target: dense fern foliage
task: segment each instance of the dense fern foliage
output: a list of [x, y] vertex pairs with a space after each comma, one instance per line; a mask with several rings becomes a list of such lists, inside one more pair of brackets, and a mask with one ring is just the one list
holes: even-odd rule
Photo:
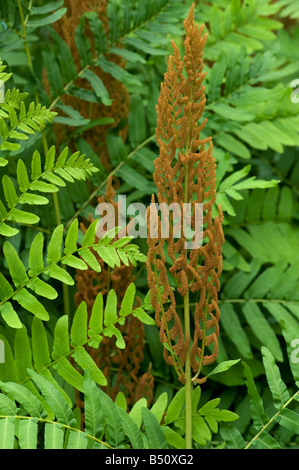
[[[119, 236], [120, 226], [99, 237], [97, 203], [109, 201], [120, 211], [116, 197], [124, 195], [132, 210], [125, 221], [127, 225], [141, 203], [148, 206], [157, 189], [153, 181], [154, 161], [160, 155], [155, 132], [157, 124], [156, 107], [173, 39], [183, 54], [185, 34], [183, 23], [191, 7], [192, 0], [55, 0], [0, 0], [0, 251], [0, 449], [186, 449], [185, 388], [163, 356], [166, 346], [161, 344], [148, 284], [146, 262], [148, 247], [146, 237]], [[201, 132], [201, 140], [212, 136], [216, 171], [216, 202], [212, 214], [218, 217], [218, 203], [223, 211], [223, 263], [218, 300], [220, 315], [217, 360], [201, 369], [206, 381], [192, 390], [192, 445], [194, 449], [299, 449], [299, 194], [299, 88], [299, 5], [297, 0], [195, 0], [195, 23], [204, 24], [208, 36], [203, 55], [207, 126]], [[180, 296], [176, 297], [177, 316], [183, 318], [183, 303]], [[190, 309], [199, 301], [196, 292], [190, 294]], [[147, 225], [143, 217], [138, 217], [139, 229]], [[166, 255], [165, 265], [168, 270], [172, 262]], [[205, 347], [212, 354], [212, 345]]]

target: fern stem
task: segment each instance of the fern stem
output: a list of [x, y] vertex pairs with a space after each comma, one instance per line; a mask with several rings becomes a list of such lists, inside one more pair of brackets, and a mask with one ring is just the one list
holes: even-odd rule
[[35, 226], [31, 224], [22, 223], [22, 226], [24, 226], [34, 230], [42, 232], [48, 235], [51, 235], [51, 231], [42, 227]]
[[28, 21], [30, 17], [31, 11], [33, 0], [30, 0], [27, 8], [28, 10], [28, 12], [24, 21], [25, 26], [26, 26]]
[[[40, 423], [59, 424], [59, 425], [67, 430], [76, 432], [81, 433], [88, 439], [90, 439], [99, 443], [110, 449], [114, 449], [114, 448], [105, 442], [92, 435], [71, 426], [64, 423], [58, 423], [57, 421], [53, 421], [48, 419], [38, 417], [14, 415], [13, 418], [16, 419], [31, 420], [36, 420]], [[11, 417], [11, 416], [4, 415], [0, 415], [0, 419], [3, 419]]]
[[131, 153], [113, 169], [105, 179], [105, 180], [100, 183], [90, 194], [88, 198], [75, 213], [71, 219], [66, 223], [64, 231], [65, 230], [66, 231], [73, 221], [74, 219], [78, 217], [81, 212], [85, 209], [95, 196], [97, 196], [100, 192], [105, 186], [106, 185], [109, 178], [110, 177], [117, 173], [117, 172], [131, 157], [155, 138], [155, 133], [148, 138], [137, 146]]
[[32, 73], [33, 73], [33, 66], [30, 51], [27, 38], [26, 27], [23, 11], [22, 6], [20, 0], [17, 0], [17, 4], [19, 12], [20, 19], [22, 28], [23, 36], [22, 35], [24, 42], [25, 50], [27, 58], [28, 64]]
[[55, 107], [57, 103], [61, 98], [74, 84], [84, 73], [87, 70], [93, 65], [94, 65], [94, 61], [92, 64], [88, 65], [87, 65], [82, 69], [79, 71], [76, 77], [65, 85], [63, 89], [63, 93], [55, 98], [50, 105], [48, 109], [51, 111]]
[[[193, 389], [191, 363], [191, 340], [190, 315], [189, 282], [188, 285], [187, 292], [184, 298], [184, 330], [186, 346], [185, 377], [186, 377], [185, 390], [185, 437], [186, 449], [192, 449], [192, 391]], [[189, 102], [191, 105], [189, 110], [188, 123], [188, 132], [186, 144], [186, 153], [190, 153], [193, 139], [191, 133], [191, 128], [192, 106], [194, 96], [193, 83], [190, 83], [190, 89]], [[184, 183], [184, 202], [185, 204], [189, 202], [189, 165], [187, 162], [185, 166]], [[188, 258], [187, 249], [185, 249], [185, 262], [188, 263]]]
[[[190, 317], [189, 284], [188, 286], [187, 292], [184, 298], [184, 330], [186, 347], [185, 376], [186, 380], [185, 389], [185, 419], [186, 433], [185, 435], [186, 449], [192, 449], [192, 392], [193, 386], [192, 382], [191, 359], [191, 340]], [[187, 163], [185, 170], [184, 203], [188, 202], [188, 165]], [[187, 263], [187, 249], [185, 257]]]
[[190, 346], [190, 320], [189, 297], [189, 289], [184, 299], [184, 318], [185, 334], [185, 338], [187, 350], [186, 354], [185, 371], [186, 382], [185, 387], [185, 419], [186, 433], [185, 435], [186, 449], [192, 449], [192, 390], [191, 369]]
[[254, 442], [259, 437], [261, 433], [265, 431], [270, 424], [274, 421], [276, 417], [278, 417], [283, 409], [284, 409], [295, 399], [297, 400], [299, 397], [299, 391], [297, 391], [294, 395], [290, 397], [288, 401], [274, 414], [269, 420], [259, 431], [244, 448], [245, 449], [249, 449], [250, 447]]

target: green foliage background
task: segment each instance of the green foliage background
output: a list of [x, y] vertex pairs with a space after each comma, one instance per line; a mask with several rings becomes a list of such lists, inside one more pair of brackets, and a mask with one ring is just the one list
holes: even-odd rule
[[[52, 24], [67, 13], [62, 1], [0, 0], [0, 79], [6, 83], [6, 94], [0, 105], [0, 167], [2, 182], [0, 193], [1, 274], [0, 279], [0, 337], [5, 344], [6, 361], [0, 367], [0, 447], [97, 448], [184, 448], [183, 390], [171, 370], [164, 362], [158, 332], [152, 321], [144, 261], [147, 251], [146, 241], [125, 239], [123, 244], [114, 245], [109, 237], [94, 245], [95, 224], [84, 237], [78, 226], [78, 221], [95, 210], [91, 203], [96, 195], [104, 194], [108, 174], [82, 134], [85, 129], [108, 124], [100, 115], [96, 122], [86, 119], [75, 109], [62, 103], [61, 98], [68, 94], [110, 106], [108, 91], [92, 71], [95, 64], [125, 84], [131, 99], [128, 137], [125, 144], [114, 131], [107, 134], [107, 145], [114, 175], [122, 181], [117, 193], [127, 195], [127, 201], [149, 203], [155, 187], [152, 181], [153, 162], [158, 152], [154, 135], [156, 123], [155, 108], [172, 38], [182, 47], [184, 35], [182, 23], [192, 3], [188, 0], [110, 0], [108, 11], [110, 31], [107, 39], [102, 25], [93, 15], [86, 16], [93, 33], [96, 52], [94, 57], [82, 21], [76, 31], [76, 43], [81, 65], [79, 71], [66, 44], [53, 29]], [[221, 313], [218, 362], [204, 371], [209, 377], [207, 383], [193, 391], [194, 421], [194, 448], [298, 448], [299, 444], [299, 355], [294, 340], [299, 340], [299, 205], [299, 103], [292, 102], [292, 80], [299, 79], [299, 0], [218, 0], [213, 2], [202, 0], [196, 6], [196, 22], [205, 24], [209, 35], [204, 54], [206, 77], [206, 136], [212, 135], [217, 166], [217, 198], [224, 211], [224, 264], [219, 301]], [[102, 335], [116, 335], [117, 347], [123, 347], [123, 340], [117, 326], [126, 315], [132, 314], [136, 293], [144, 303], [135, 313], [146, 325], [146, 346], [143, 372], [151, 362], [155, 383], [155, 404], [148, 410], [145, 400], [139, 400], [128, 413], [121, 393], [115, 403], [97, 386], [105, 384], [105, 377], [91, 361], [83, 346], [88, 343], [99, 346]], [[99, 297], [89, 324], [84, 303], [76, 311], [74, 303], [74, 269], [100, 269], [89, 248], [107, 255], [106, 263], [113, 269], [121, 260], [130, 259], [138, 273], [135, 284], [126, 294], [121, 312], [117, 312], [114, 290], [108, 296], [109, 307], [103, 312], [103, 299]], [[81, 390], [85, 400], [85, 431], [80, 431], [78, 411], [74, 406], [74, 389]], [[54, 122], [66, 124], [72, 129], [67, 140], [55, 151]], [[121, 69], [104, 57], [108, 51], [127, 59], [126, 69]], [[93, 89], [88, 94], [75, 82], [79, 78], [86, 80]], [[44, 67], [48, 76], [51, 98], [47, 95], [43, 80]], [[70, 355], [85, 373], [78, 373], [66, 358]], [[72, 154], [66, 147], [75, 147]]]

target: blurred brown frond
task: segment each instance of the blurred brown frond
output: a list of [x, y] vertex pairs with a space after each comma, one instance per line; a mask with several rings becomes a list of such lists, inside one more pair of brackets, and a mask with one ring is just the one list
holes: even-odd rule
[[[64, 95], [60, 98], [64, 104], [72, 106], [76, 110], [85, 118], [92, 120], [109, 117], [114, 119], [114, 124], [98, 125], [88, 130], [84, 131], [83, 136], [99, 157], [100, 161], [107, 170], [111, 168], [106, 142], [106, 136], [108, 131], [127, 119], [129, 111], [130, 97], [124, 85], [109, 74], [103, 71], [97, 66], [91, 66], [90, 68], [102, 81], [109, 94], [112, 103], [109, 107], [101, 103], [92, 103], [73, 96]], [[75, 31], [80, 22], [82, 15], [87, 12], [91, 11], [95, 11], [101, 21], [107, 36], [109, 29], [107, 11], [108, 0], [99, 0], [94, 7], [91, 1], [85, 0], [79, 2], [75, 0], [65, 0], [65, 5], [67, 8], [67, 12], [54, 26], [57, 32], [67, 44], [71, 52], [79, 72], [80, 68], [80, 59], [75, 40]], [[55, 124], [55, 131], [57, 138], [57, 143], [65, 141], [70, 133], [70, 128], [60, 124]], [[126, 63], [122, 58], [113, 54], [107, 53], [105, 56], [108, 60], [124, 68]], [[89, 28], [86, 18], [84, 23], [85, 29], [84, 33], [93, 45], [93, 36]], [[92, 89], [86, 80], [78, 79], [75, 84], [81, 88]], [[126, 124], [118, 131], [122, 139], [125, 141], [127, 137], [128, 128]], [[120, 43], [117, 47], [123, 47]]]

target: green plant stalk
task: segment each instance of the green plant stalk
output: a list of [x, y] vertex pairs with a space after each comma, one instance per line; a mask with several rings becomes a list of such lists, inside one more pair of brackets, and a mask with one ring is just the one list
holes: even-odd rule
[[298, 400], [299, 396], [299, 391], [297, 391], [294, 395], [289, 398], [289, 399], [269, 420], [259, 431], [247, 444], [244, 448], [245, 449], [249, 449], [254, 442], [259, 437], [261, 433], [265, 431], [272, 422], [276, 420], [274, 419], [279, 416], [281, 412], [281, 410], [285, 409], [294, 399], [297, 400]]
[[[114, 448], [105, 442], [94, 436], [81, 430], [81, 429], [76, 428], [64, 423], [59, 423], [59, 427], [60, 426], [66, 430], [76, 432], [81, 434], [88, 439], [92, 440], [101, 444], [110, 449], [114, 449]], [[44, 424], [48, 423], [57, 425], [57, 421], [53, 421], [45, 418], [37, 417], [14, 415], [13, 419], [28, 420], [35, 420], [39, 423], [44, 423]], [[11, 417], [10, 415], [0, 415], [0, 419], [12, 418]]]
[[128, 154], [126, 158], [119, 163], [109, 174], [90, 194], [88, 198], [75, 213], [71, 219], [66, 223], [64, 231], [66, 231], [73, 221], [73, 220], [79, 216], [81, 212], [85, 209], [95, 196], [99, 195], [101, 190], [105, 187], [108, 181], [109, 177], [114, 176], [121, 167], [135, 154], [141, 149], [147, 145], [147, 144], [155, 139], [155, 133], [141, 143], [133, 150]]
[[31, 56], [27, 39], [26, 28], [25, 20], [24, 18], [22, 6], [20, 0], [17, 0], [17, 4], [19, 12], [22, 29], [23, 34], [22, 37], [24, 41], [26, 56], [27, 56], [28, 64], [30, 68], [32, 73], [33, 73], [33, 66]]
[[191, 369], [190, 346], [190, 319], [189, 296], [189, 289], [187, 293], [184, 297], [184, 318], [185, 336], [186, 346], [187, 348], [185, 366], [185, 376], [186, 380], [185, 389], [185, 425], [186, 433], [185, 435], [186, 449], [192, 449], [192, 391], [193, 387], [191, 377]]
[[[189, 284], [188, 286], [188, 290], [184, 298], [184, 330], [186, 347], [185, 376], [186, 383], [185, 384], [185, 437], [186, 449], [192, 449], [192, 391], [193, 387], [192, 383], [191, 358], [191, 346], [190, 341], [191, 341], [190, 318], [189, 291]], [[184, 195], [184, 202], [187, 203], [188, 201], [188, 165], [187, 163], [185, 168]], [[186, 263], [187, 261], [187, 251], [186, 253]], [[187, 149], [188, 147], [188, 141], [187, 143]]]
[[[191, 340], [190, 317], [189, 287], [189, 286], [186, 294], [184, 297], [184, 330], [186, 346], [185, 377], [185, 437], [186, 449], [192, 449], [192, 391], [193, 389], [191, 363]], [[189, 153], [192, 145], [192, 137], [190, 133], [191, 122], [192, 104], [194, 96], [193, 84], [191, 83], [189, 101], [191, 104], [189, 112], [188, 125], [188, 134], [186, 144], [186, 153]], [[185, 166], [184, 185], [184, 203], [189, 203], [188, 192], [189, 168], [188, 162]], [[188, 260], [187, 250], [186, 251], [185, 258], [187, 264]]]

